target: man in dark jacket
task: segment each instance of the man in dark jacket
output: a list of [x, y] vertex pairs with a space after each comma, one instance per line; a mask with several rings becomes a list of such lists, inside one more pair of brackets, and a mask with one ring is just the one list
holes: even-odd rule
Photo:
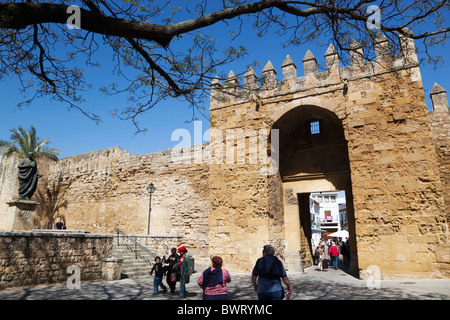
[[274, 257], [275, 250], [272, 245], [265, 245], [263, 249], [263, 257], [258, 259], [252, 271], [252, 283], [256, 292], [257, 292], [259, 300], [279, 300], [283, 299], [284, 292], [281, 283], [280, 279], [282, 279], [286, 286], [288, 291], [287, 296], [288, 300], [292, 290], [291, 285], [281, 261], [275, 256]]
[[165, 256], [163, 257], [164, 261], [164, 263], [168, 263], [168, 266], [164, 267], [167, 272], [167, 276], [166, 280], [169, 287], [170, 287], [170, 291], [171, 295], [174, 295], [177, 279], [177, 272], [173, 270], [173, 266], [178, 262], [180, 257], [177, 253], [177, 249], [172, 247], [171, 251], [171, 255], [167, 258], [169, 259], [165, 259]]

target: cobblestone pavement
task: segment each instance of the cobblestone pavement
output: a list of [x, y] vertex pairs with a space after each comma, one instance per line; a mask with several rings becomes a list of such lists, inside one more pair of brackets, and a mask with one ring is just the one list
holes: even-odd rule
[[[329, 269], [321, 272], [317, 271], [313, 268], [307, 268], [304, 273], [287, 272], [294, 289], [290, 300], [370, 300], [387, 299], [404, 300], [417, 299], [446, 300], [450, 299], [450, 279], [416, 280], [382, 280], [379, 288], [369, 289], [366, 281], [357, 279], [340, 270]], [[117, 281], [85, 282], [81, 283], [80, 289], [68, 289], [66, 284], [0, 290], [0, 300], [179, 300], [179, 296], [160, 293], [153, 295], [153, 278], [149, 277], [126, 279]], [[257, 297], [252, 288], [250, 274], [231, 273], [232, 281], [228, 286], [230, 300], [256, 300]], [[187, 297], [185, 301], [202, 299], [202, 291], [197, 285], [197, 280], [201, 273], [197, 272], [191, 276], [191, 281], [187, 286]], [[178, 284], [176, 292], [178, 295]]]

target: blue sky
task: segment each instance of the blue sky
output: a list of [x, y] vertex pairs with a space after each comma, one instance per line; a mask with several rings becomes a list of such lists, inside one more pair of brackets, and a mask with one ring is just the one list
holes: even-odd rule
[[[76, 110], [68, 110], [65, 105], [43, 99], [37, 100], [28, 108], [22, 110], [16, 109], [16, 104], [21, 98], [18, 84], [16, 79], [4, 79], [0, 81], [1, 106], [0, 111], [0, 139], [9, 139], [11, 128], [21, 126], [28, 128], [33, 124], [37, 129], [40, 138], [48, 138], [52, 140], [51, 146], [59, 147], [62, 151], [61, 158], [111, 147], [119, 146], [133, 154], [143, 154], [155, 152], [171, 148], [177, 145], [179, 141], [171, 141], [172, 132], [176, 129], [183, 128], [193, 131], [193, 123], [185, 123], [192, 118], [192, 112], [188, 105], [175, 100], [169, 100], [159, 105], [139, 118], [140, 124], [148, 129], [148, 133], [140, 134], [135, 134], [135, 128], [130, 121], [123, 121], [112, 117], [109, 113], [116, 105], [118, 97], [106, 97], [97, 90], [108, 83], [112, 75], [112, 69], [107, 67], [112, 58], [107, 50], [102, 50], [102, 56], [104, 67], [88, 70], [91, 81], [95, 87], [85, 96], [87, 109], [100, 115], [103, 121], [98, 125]], [[263, 67], [270, 59], [281, 78], [281, 64], [288, 53], [297, 65], [298, 76], [303, 76], [302, 59], [308, 49], [312, 51], [320, 64], [324, 64], [323, 54], [328, 46], [319, 47], [313, 44], [296, 47], [283, 48], [279, 36], [273, 34], [269, 34], [262, 38], [257, 38], [254, 31], [247, 27], [238, 39], [232, 43], [236, 46], [240, 44], [247, 46], [249, 54], [246, 58], [226, 66], [222, 70], [227, 74], [231, 69], [236, 73], [245, 72], [246, 66], [256, 60], [260, 62], [260, 66], [254, 69], [259, 76]], [[422, 65], [421, 71], [427, 104], [427, 109], [431, 108], [429, 93], [435, 81], [446, 89], [450, 91], [450, 81], [448, 66], [440, 66], [436, 69], [431, 65]], [[214, 27], [217, 31], [216, 35], [221, 45], [226, 46], [230, 40], [223, 31], [225, 24]], [[432, 47], [432, 53], [443, 56], [446, 62], [450, 62], [450, 51], [445, 47]], [[204, 131], [209, 128], [209, 123], [199, 115]]]

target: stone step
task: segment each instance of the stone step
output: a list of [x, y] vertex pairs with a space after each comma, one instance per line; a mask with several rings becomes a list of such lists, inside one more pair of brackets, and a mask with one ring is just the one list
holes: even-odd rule
[[137, 259], [134, 250], [134, 245], [130, 244], [130, 245], [123, 244], [117, 245], [117, 243], [113, 243], [112, 257], [119, 258], [123, 259], [122, 268], [122, 278], [150, 277], [150, 272], [154, 262], [154, 257], [145, 252], [139, 248], [136, 249], [137, 255]]

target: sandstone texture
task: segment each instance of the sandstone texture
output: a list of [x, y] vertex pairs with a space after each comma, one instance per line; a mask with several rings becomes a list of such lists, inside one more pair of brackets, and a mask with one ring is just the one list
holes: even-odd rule
[[80, 281], [117, 279], [119, 266], [112, 261], [103, 260], [111, 257], [113, 236], [90, 234], [29, 232], [0, 232], [0, 289], [10, 287], [39, 285], [40, 284], [65, 283], [74, 272], [68, 272], [70, 266], [76, 266], [80, 271]]

